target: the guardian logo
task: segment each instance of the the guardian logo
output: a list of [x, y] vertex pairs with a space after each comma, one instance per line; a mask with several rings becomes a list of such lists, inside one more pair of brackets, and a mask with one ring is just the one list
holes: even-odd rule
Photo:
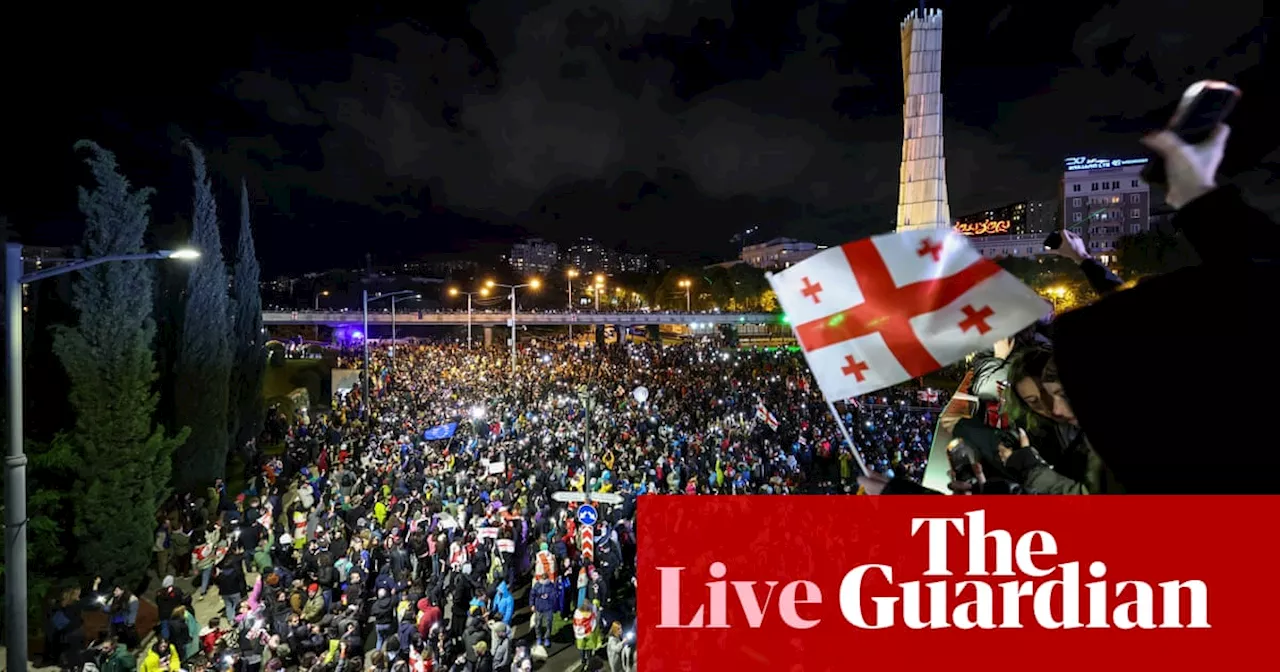
[[[860, 630], [905, 627], [911, 629], [1015, 629], [1030, 625], [1048, 629], [1149, 629], [1208, 628], [1208, 588], [1201, 579], [1167, 580], [1154, 584], [1133, 580], [1110, 581], [1104, 561], [1060, 561], [1056, 539], [1047, 531], [1033, 530], [1015, 539], [1007, 530], [986, 528], [985, 511], [978, 510], [955, 518], [913, 518], [911, 535], [925, 534], [928, 544], [927, 569], [922, 576], [938, 580], [895, 582], [894, 567], [878, 564], [859, 565], [846, 573], [838, 588], [839, 607], [844, 620]], [[824, 593], [820, 586], [810, 580], [725, 580], [730, 571], [721, 561], [709, 565], [706, 598], [696, 608], [681, 604], [680, 593], [685, 567], [660, 567], [661, 617], [658, 629], [720, 629], [733, 627], [728, 618], [731, 600], [745, 614], [747, 627], [760, 628], [768, 619], [779, 619], [790, 628], [809, 629], [819, 625]], [[959, 574], [948, 563], [948, 544], [958, 536], [967, 542], [967, 564]]]

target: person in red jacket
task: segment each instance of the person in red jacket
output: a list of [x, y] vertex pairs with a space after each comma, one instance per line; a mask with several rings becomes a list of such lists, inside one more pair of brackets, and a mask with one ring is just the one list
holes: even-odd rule
[[419, 635], [423, 641], [430, 641], [429, 637], [431, 630], [439, 624], [442, 616], [441, 609], [432, 604], [428, 598], [421, 598], [417, 604], [418, 612], [417, 627]]

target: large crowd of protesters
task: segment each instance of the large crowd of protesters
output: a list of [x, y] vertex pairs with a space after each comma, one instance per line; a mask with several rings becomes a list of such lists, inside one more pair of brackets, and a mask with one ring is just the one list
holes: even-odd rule
[[[165, 577], [154, 600], [162, 619], [140, 653], [130, 653], [147, 635], [136, 631], [138, 599], [123, 587], [93, 586], [111, 624], [101, 665], [119, 672], [134, 658], [146, 672], [168, 669], [267, 670], [528, 670], [558, 641], [576, 648], [585, 669], [634, 670], [635, 497], [646, 494], [837, 493], [856, 489], [857, 467], [798, 351], [732, 347], [716, 336], [669, 345], [629, 342], [597, 347], [553, 341], [523, 345], [514, 375], [508, 351], [435, 343], [372, 347], [372, 395], [355, 388], [336, 395], [328, 413], [273, 414], [265, 436], [283, 438], [283, 452], [263, 451], [245, 492], [230, 492], [222, 481], [203, 498], [184, 497], [160, 520], [155, 547], [156, 576]], [[938, 398], [903, 389], [886, 391], [843, 409], [846, 423], [877, 469], [919, 479], [937, 420]], [[553, 493], [573, 491], [619, 495], [620, 503], [599, 503], [592, 557], [585, 557], [574, 504], [553, 500]], [[200, 623], [173, 575], [192, 577], [196, 593], [217, 592], [223, 612]], [[84, 643], [67, 641], [68, 655]]]
[[[713, 336], [668, 347], [636, 342], [586, 348], [560, 341], [524, 344], [514, 370], [506, 352], [447, 343], [374, 348], [371, 389], [336, 395], [330, 412], [274, 418], [267, 433], [283, 439], [283, 453], [263, 455], [245, 492], [230, 492], [221, 481], [202, 498], [181, 498], [157, 527], [155, 553], [160, 621], [153, 634], [137, 632], [138, 598], [124, 588], [93, 584], [94, 599], [110, 618], [103, 645], [87, 647], [72, 609], [52, 609], [47, 630], [65, 662], [88, 648], [104, 672], [184, 670], [457, 671], [528, 670], [557, 643], [577, 648], [583, 669], [634, 670], [635, 497], [654, 494], [787, 493], [917, 493], [935, 426], [953, 436], [950, 489], [984, 493], [1274, 492], [1275, 451], [1260, 450], [1263, 423], [1247, 423], [1228, 437], [1217, 413], [1170, 415], [1183, 388], [1263, 399], [1273, 366], [1257, 356], [1242, 364], [1231, 356], [1193, 370], [1177, 365], [1202, 346], [1223, 344], [1223, 324], [1188, 320], [1186, 307], [1199, 290], [1239, 321], [1233, 334], [1257, 338], [1259, 294], [1275, 288], [1276, 226], [1213, 180], [1226, 138], [1224, 128], [1202, 147], [1188, 147], [1166, 132], [1147, 141], [1166, 161], [1175, 222], [1200, 255], [1202, 264], [1128, 289], [1091, 257], [1083, 239], [1066, 230], [1057, 253], [1075, 260], [1103, 299], [1022, 333], [973, 358], [970, 393], [978, 405], [961, 411], [930, 390], [893, 389], [837, 407], [870, 471], [861, 475], [825, 402], [796, 351], [735, 348]], [[172, 577], [194, 577], [197, 592], [216, 591], [224, 610], [202, 624]], [[601, 496], [590, 554], [567, 491]], [[1232, 224], [1229, 236], [1208, 231], [1215, 221]], [[1209, 459], [1215, 449], [1235, 460]]]

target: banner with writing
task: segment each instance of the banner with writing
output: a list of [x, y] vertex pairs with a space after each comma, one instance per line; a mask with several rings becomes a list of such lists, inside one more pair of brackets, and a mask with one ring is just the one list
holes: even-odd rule
[[644, 670], [785, 670], [914, 669], [984, 670], [1009, 666], [1045, 672], [1087, 669], [1205, 669], [1260, 661], [1274, 629], [1269, 605], [1280, 604], [1280, 585], [1269, 578], [1270, 561], [1280, 548], [1273, 526], [1280, 508], [1278, 497], [878, 497], [759, 496], [643, 497], [638, 499], [638, 658]]

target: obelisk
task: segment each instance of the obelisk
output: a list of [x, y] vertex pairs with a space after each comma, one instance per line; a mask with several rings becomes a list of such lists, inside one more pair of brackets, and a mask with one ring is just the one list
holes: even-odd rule
[[896, 227], [897, 231], [931, 228], [946, 228], [952, 225], [947, 194], [943, 136], [941, 78], [942, 35], [943, 11], [922, 7], [908, 14], [900, 25], [904, 90], [904, 130]]

